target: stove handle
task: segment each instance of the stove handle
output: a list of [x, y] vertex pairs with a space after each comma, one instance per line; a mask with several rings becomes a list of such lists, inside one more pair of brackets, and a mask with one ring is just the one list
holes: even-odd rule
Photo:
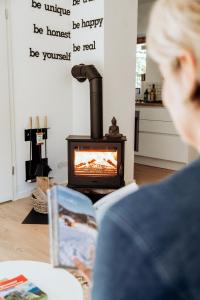
[[122, 176], [123, 176], [123, 169], [122, 162], [119, 167], [119, 175]]

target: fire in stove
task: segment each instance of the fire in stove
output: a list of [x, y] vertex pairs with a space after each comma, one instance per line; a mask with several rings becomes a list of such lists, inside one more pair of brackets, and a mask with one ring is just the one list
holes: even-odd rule
[[105, 151], [107, 150], [100, 151], [102, 150], [94, 151], [80, 151], [76, 150], [75, 153], [75, 175], [80, 176], [102, 177], [109, 176], [117, 176], [117, 151]]

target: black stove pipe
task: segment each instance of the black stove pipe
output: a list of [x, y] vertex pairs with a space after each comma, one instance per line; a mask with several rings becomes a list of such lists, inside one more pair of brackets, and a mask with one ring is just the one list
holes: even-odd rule
[[73, 67], [71, 72], [73, 77], [77, 79], [79, 82], [83, 82], [87, 80], [88, 79], [90, 83], [90, 110], [91, 130], [91, 138], [96, 139], [101, 139], [103, 136], [103, 111], [102, 90], [102, 77], [95, 67], [94, 65], [86, 65], [80, 64], [82, 65], [77, 65]]

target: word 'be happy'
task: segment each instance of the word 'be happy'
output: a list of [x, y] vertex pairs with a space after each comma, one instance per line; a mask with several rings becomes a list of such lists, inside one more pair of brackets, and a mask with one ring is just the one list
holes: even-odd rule
[[86, 21], [82, 19], [81, 22], [82, 23], [73, 21], [73, 23], [72, 28], [75, 29], [80, 29], [80, 27], [85, 28], [91, 28], [89, 29], [97, 28], [97, 27], [101, 28], [103, 23], [103, 18], [97, 18], [99, 19], [88, 20]]

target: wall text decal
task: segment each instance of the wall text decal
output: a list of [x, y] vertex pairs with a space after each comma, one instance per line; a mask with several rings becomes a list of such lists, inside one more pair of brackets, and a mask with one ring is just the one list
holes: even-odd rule
[[[58, 38], [63, 39], [63, 41], [67, 39], [71, 39], [71, 33], [70, 29], [68, 30], [63, 30], [59, 28], [53, 28], [53, 26], [47, 25], [43, 27], [35, 23], [33, 25], [33, 29], [32, 33], [35, 35], [44, 35], [49, 37], [50, 38]], [[61, 52], [45, 50], [47, 51], [40, 51], [32, 48], [35, 48], [30, 46], [29, 51], [29, 57], [34, 58], [40, 58], [44, 61], [52, 60], [63, 61], [71, 61], [71, 52], [70, 50], [63, 53]], [[41, 3], [41, 0], [40, 1], [36, 0], [31, 0], [31, 8], [35, 10], [42, 11], [49, 13], [54, 14], [55, 16], [66, 17], [70, 17], [71, 15], [71, 11], [70, 9], [61, 7], [57, 4], [51, 5], [47, 3]], [[57, 20], [56, 18], [56, 22], [57, 24]]]
[[65, 38], [67, 38], [71, 39], [71, 32], [69, 31], [66, 32], [64, 31], [53, 29], [52, 29], [48, 26], [47, 25], [45, 29], [41, 27], [39, 27], [35, 24], [33, 24], [33, 33], [38, 34], [44, 34], [44, 33], [49, 36]]
[[81, 19], [81, 21], [79, 22], [72, 21], [72, 29], [74, 29], [87, 28], [87, 27], [91, 29], [98, 28], [98, 27], [102, 27], [103, 22], [103, 18], [97, 18], [99, 19], [85, 20]]
[[60, 14], [58, 15], [63, 16], [65, 15], [70, 16], [71, 12], [71, 10], [69, 9], [64, 8], [60, 7], [56, 4], [54, 5], [50, 5], [45, 3], [41, 4], [41, 2], [33, 0], [32, 1], [32, 8], [35, 8], [40, 9], [44, 8], [44, 10], [50, 12]]
[[[93, 18], [89, 19], [82, 18], [78, 20], [72, 20], [72, 34], [76, 31], [83, 30], [87, 30], [87, 31], [86, 35], [83, 36], [87, 36], [87, 34], [91, 41], [84, 41], [80, 43], [81, 39], [77, 40], [73, 40], [72, 51], [73, 53], [77, 53], [91, 51], [95, 52], [94, 50], [98, 49], [98, 44], [97, 40], [92, 40], [96, 38], [96, 37], [95, 33], [92, 33], [93, 32], [95, 31], [103, 28], [103, 24], [104, 18], [102, 17], [95, 18], [95, 14], [98, 12], [97, 7], [98, 7], [98, 3], [97, 2], [102, 0], [72, 0], [72, 8], [75, 13], [75, 17], [76, 16], [76, 12], [78, 12], [77, 16], [81, 17], [81, 9], [85, 6], [88, 10], [88, 6], [91, 7], [91, 17], [93, 14]], [[88, 31], [88, 29], [92, 31], [91, 32], [91, 35]]]
[[86, 3], [94, 2], [96, 0], [73, 0], [73, 6], [76, 6], [81, 4], [81, 3], [85, 4]]

